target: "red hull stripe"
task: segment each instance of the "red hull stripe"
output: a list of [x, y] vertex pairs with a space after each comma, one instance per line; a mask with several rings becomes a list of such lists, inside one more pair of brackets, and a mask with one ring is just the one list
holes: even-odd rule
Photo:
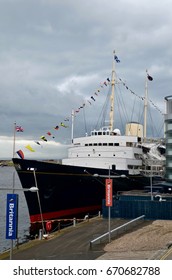
[[[77, 215], [77, 214], [89, 212], [97, 210], [97, 211], [101, 209], [101, 205], [93, 205], [95, 206], [90, 206], [79, 208], [75, 208], [63, 210], [58, 211], [54, 212], [43, 213], [42, 216], [43, 216], [43, 220], [49, 220], [61, 218], [66, 217], [71, 217], [73, 215]], [[41, 221], [41, 215], [39, 214], [34, 214], [36, 215], [31, 215], [30, 218], [31, 223], [38, 222], [36, 221]]]

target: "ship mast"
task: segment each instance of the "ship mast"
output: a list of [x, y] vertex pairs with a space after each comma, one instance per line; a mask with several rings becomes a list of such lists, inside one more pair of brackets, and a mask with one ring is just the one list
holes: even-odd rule
[[112, 69], [111, 87], [112, 88], [110, 100], [110, 120], [109, 127], [110, 131], [113, 131], [114, 121], [114, 104], [115, 88], [115, 61], [114, 57], [115, 55], [115, 51], [113, 51]]
[[[147, 76], [146, 76], [145, 91], [144, 107], [144, 136], [143, 134], [144, 138], [144, 142], [146, 141], [147, 133], [147, 115], [148, 99], [148, 85]], [[147, 69], [146, 72], [147, 74]]]
[[74, 123], [75, 113], [73, 109], [72, 110], [72, 115], [71, 113], [72, 118], [72, 122], [71, 133], [71, 142], [73, 145], [74, 133]]

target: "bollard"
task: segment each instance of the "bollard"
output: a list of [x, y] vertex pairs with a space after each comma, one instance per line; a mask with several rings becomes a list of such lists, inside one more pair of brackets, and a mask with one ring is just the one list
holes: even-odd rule
[[89, 215], [85, 215], [84, 220], [88, 220], [87, 221], [89, 220]]
[[60, 222], [58, 222], [58, 230], [60, 233]]
[[73, 218], [73, 225], [75, 228], [76, 224], [76, 218]]
[[43, 234], [42, 229], [39, 229], [39, 240], [42, 240]]
[[17, 236], [16, 245], [17, 249], [19, 249], [19, 238]]

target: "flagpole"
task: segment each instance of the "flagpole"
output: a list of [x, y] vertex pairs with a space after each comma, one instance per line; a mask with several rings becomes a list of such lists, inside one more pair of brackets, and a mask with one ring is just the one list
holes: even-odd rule
[[[14, 126], [13, 131], [14, 129], [13, 134], [13, 157], [14, 159], [15, 152], [15, 148], [16, 132], [16, 122], [14, 122]], [[14, 195], [15, 187], [15, 170], [13, 170], [13, 174], [12, 187], [12, 192]], [[11, 239], [10, 250], [10, 260], [12, 260], [13, 256], [13, 239]], [[17, 233], [17, 238], [18, 236], [18, 231]]]
[[16, 134], [16, 122], [14, 122], [14, 126], [13, 139], [13, 157], [14, 159], [15, 152], [15, 148]]

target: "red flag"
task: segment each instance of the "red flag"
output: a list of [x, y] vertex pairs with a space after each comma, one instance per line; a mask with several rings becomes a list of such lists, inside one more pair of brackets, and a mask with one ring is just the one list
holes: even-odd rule
[[59, 128], [58, 124], [56, 127], [53, 128], [56, 130], [60, 129]]
[[21, 159], [24, 159], [24, 154], [22, 150], [18, 150], [16, 153], [18, 154]]
[[20, 126], [16, 126], [16, 131], [19, 132], [23, 132], [25, 130]]

